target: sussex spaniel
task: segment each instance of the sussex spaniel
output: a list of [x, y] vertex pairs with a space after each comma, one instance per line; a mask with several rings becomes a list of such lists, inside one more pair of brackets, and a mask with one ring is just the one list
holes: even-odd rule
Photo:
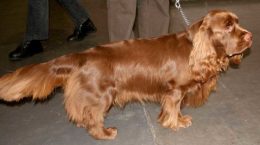
[[156, 38], [128, 40], [112, 43], [91, 48], [83, 52], [66, 55], [47, 62], [23, 67], [11, 73], [5, 75], [0, 78], [0, 98], [6, 101], [18, 101], [25, 97], [31, 97], [35, 100], [42, 100], [47, 98], [54, 88], [63, 86], [65, 94], [64, 105], [70, 120], [78, 125], [87, 129], [90, 135], [98, 139], [114, 139], [118, 133], [115, 127], [105, 128], [104, 123], [104, 117], [111, 107], [115, 105], [122, 106], [129, 102], [135, 101], [142, 102], [150, 101], [159, 103], [162, 107], [158, 119], [162, 126], [176, 130], [180, 128], [185, 128], [191, 125], [191, 117], [186, 115], [182, 115], [180, 111], [181, 105], [199, 106], [204, 103], [210, 93], [215, 87], [218, 76], [221, 72], [226, 70], [229, 65], [230, 60], [236, 60], [233, 62], [239, 62], [244, 51], [252, 45], [252, 33], [239, 26], [237, 16], [229, 11], [221, 10], [213, 10], [200, 20], [192, 25], [185, 31]]

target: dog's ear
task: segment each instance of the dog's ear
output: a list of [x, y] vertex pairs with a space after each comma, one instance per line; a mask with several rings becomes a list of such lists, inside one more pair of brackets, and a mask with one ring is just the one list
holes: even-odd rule
[[[212, 45], [211, 39], [212, 33], [210, 26], [209, 28], [210, 22], [209, 24], [210, 16], [206, 16], [202, 20], [197, 23], [196, 23], [190, 27], [189, 31], [191, 35], [193, 46], [189, 58], [189, 64], [194, 72], [200, 72], [203, 74], [199, 75], [201, 76], [205, 79], [207, 78], [207, 74], [210, 68], [206, 67], [208, 66], [207, 64], [209, 63], [214, 63], [214, 60], [216, 56], [216, 52], [213, 46]], [[209, 65], [209, 66], [213, 66], [211, 65], [213, 64]]]
[[197, 22], [193, 24], [188, 28], [188, 32], [191, 40], [193, 39], [195, 34], [199, 31], [200, 26], [202, 25], [203, 21], [204, 18], [200, 18], [202, 19]]
[[209, 20], [208, 16], [207, 16], [202, 19], [204, 20], [198, 21], [200, 22], [194, 24], [190, 29], [191, 33], [193, 33], [193, 37], [192, 40], [193, 44], [193, 48], [190, 55], [190, 59], [189, 61], [190, 65], [194, 65], [195, 63], [200, 62], [206, 58], [211, 55], [213, 55], [216, 53], [213, 47], [212, 46], [210, 39], [211, 32], [209, 26]]

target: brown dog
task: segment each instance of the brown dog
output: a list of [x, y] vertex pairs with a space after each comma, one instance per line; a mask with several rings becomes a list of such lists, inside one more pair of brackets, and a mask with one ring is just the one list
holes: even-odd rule
[[6, 74], [0, 78], [0, 98], [6, 101], [18, 101], [25, 97], [43, 100], [57, 87], [62, 86], [65, 91], [65, 108], [71, 121], [87, 129], [90, 134], [97, 139], [114, 139], [118, 131], [114, 128], [105, 128], [103, 123], [105, 115], [113, 105], [123, 106], [127, 103], [133, 101], [145, 102], [146, 101], [157, 102], [161, 104], [162, 108], [158, 119], [162, 126], [176, 130], [180, 128], [185, 128], [191, 125], [191, 117], [182, 115], [180, 111], [181, 104], [187, 104], [193, 106], [198, 106], [204, 103], [210, 93], [215, 87], [219, 73], [227, 69], [231, 58], [237, 61], [234, 62], [239, 62], [244, 51], [252, 45], [252, 34], [238, 25], [238, 17], [233, 13], [223, 10], [215, 10], [210, 12], [201, 20], [189, 27], [186, 31], [156, 38], [148, 39], [127, 40], [95, 47], [80, 53], [66, 55], [47, 62], [28, 66], [19, 69], [12, 73]]

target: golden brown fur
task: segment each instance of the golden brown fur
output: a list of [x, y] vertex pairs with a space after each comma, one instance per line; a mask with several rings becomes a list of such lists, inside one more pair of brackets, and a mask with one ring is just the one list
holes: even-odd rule
[[181, 105], [185, 105], [197, 107], [205, 103], [211, 91], [215, 89], [216, 83], [220, 72], [225, 71], [231, 61], [235, 63], [240, 63], [242, 54], [252, 43], [252, 34], [246, 30], [239, 26], [237, 16], [230, 12], [223, 10], [215, 10], [208, 13], [203, 19], [192, 25], [184, 32], [148, 39], [127, 40], [95, 47], [80, 53], [66, 55], [44, 63], [24, 67], [5, 75], [0, 78], [0, 98], [6, 101], [18, 101], [23, 98], [32, 96], [33, 99], [37, 99], [43, 100], [57, 87], [63, 87], [65, 94], [64, 104], [70, 120], [74, 122], [79, 126], [86, 128], [91, 135], [98, 139], [115, 139], [117, 132], [115, 128], [105, 128], [104, 123], [104, 118], [106, 114], [113, 105], [124, 106], [126, 103], [134, 101], [143, 102], [149, 101], [154, 102], [158, 102], [162, 107], [158, 120], [163, 126], [175, 130], [181, 128], [185, 128], [191, 125], [191, 117], [186, 115], [182, 115], [180, 111]]

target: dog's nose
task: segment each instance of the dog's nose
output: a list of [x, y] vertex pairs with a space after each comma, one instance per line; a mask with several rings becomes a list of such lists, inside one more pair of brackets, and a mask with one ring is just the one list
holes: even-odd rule
[[248, 41], [252, 41], [252, 37], [253, 37], [251, 32], [247, 32], [245, 36], [244, 37], [245, 40]]

